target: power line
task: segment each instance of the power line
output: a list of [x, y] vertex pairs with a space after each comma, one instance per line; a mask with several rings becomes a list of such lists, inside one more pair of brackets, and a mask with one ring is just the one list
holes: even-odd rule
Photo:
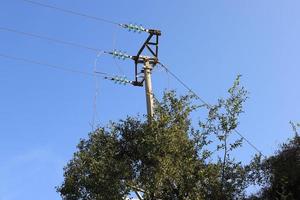
[[234, 129], [235, 134], [236, 133], [244, 140], [253, 148], [261, 155], [265, 156], [255, 145], [246, 138], [245, 139], [245, 135], [244, 137], [238, 130]]
[[162, 66], [167, 72], [168, 73], [172, 76], [181, 84], [190, 92], [199, 99], [202, 103], [210, 108], [212, 108], [212, 106], [203, 99], [197, 94], [186, 84], [176, 75], [172, 72], [163, 64], [159, 62], [158, 64]]
[[[212, 106], [208, 103], [196, 93], [183, 81], [175, 74], [168, 69], [165, 65], [159, 62], [158, 64], [161, 66], [172, 76], [185, 88], [199, 99], [203, 104], [207, 106], [207, 108], [212, 108]], [[259, 154], [264, 155], [257, 147], [244, 136], [237, 130], [235, 128], [234, 131], [236, 133], [244, 140], [254, 149], [259, 153]]]
[[78, 16], [83, 17], [94, 20], [117, 25], [122, 25], [114, 21], [98, 17], [89, 15], [82, 13], [81, 13], [67, 9], [66, 9], [51, 5], [39, 2], [30, 0], [21, 0], [28, 3], [29, 3], [33, 5], [37, 5], [38, 6], [52, 9], [66, 13]]
[[66, 9], [51, 5], [31, 0], [22, 0], [22, 1], [35, 5], [52, 9], [66, 13], [78, 16], [87, 18], [88, 19], [96, 20], [97, 21], [101, 21], [106, 23], [113, 24], [128, 30], [129, 31], [131, 31], [139, 33], [143, 32], [152, 33], [159, 33], [161, 32], [156, 30], [144, 28], [143, 26], [135, 24], [124, 24], [120, 23], [110, 20], [103, 18], [98, 17], [89, 15], [87, 14], [77, 12], [72, 10]]
[[[116, 38], [117, 30], [115, 30], [113, 34], [112, 47], [112, 49], [116, 49], [117, 37]], [[125, 75], [124, 71], [122, 69], [115, 59], [114, 60], [115, 67], [116, 65], [119, 71], [122, 75]]]
[[5, 54], [0, 53], [0, 57], [1, 57], [13, 60], [25, 62], [38, 65], [47, 66], [47, 67], [59, 70], [65, 71], [67, 72], [80, 74], [90, 76], [98, 76], [105, 77], [105, 75], [109, 75], [108, 73], [100, 72], [99, 71], [92, 73], [84, 71], [71, 69], [72, 68], [67, 68], [62, 66], [50, 64], [38, 61], [25, 58], [18, 57]]
[[[91, 123], [92, 127], [92, 131], [96, 130], [95, 129], [95, 124], [97, 120], [97, 114], [98, 116], [97, 109], [97, 101], [99, 93], [99, 82], [98, 77], [95, 77], [95, 91], [93, 105], [92, 121]], [[104, 52], [99, 52], [96, 56], [95, 60], [94, 61], [94, 72], [97, 72], [98, 71], [97, 67], [99, 57], [102, 56]]]
[[53, 38], [46, 36], [41, 35], [33, 33], [21, 31], [14, 29], [4, 27], [0, 27], [0, 31], [3, 31], [10, 32], [18, 34], [23, 35], [40, 39], [47, 40], [53, 42], [58, 43], [75, 47], [88, 50], [95, 52], [99, 52], [103, 50], [101, 50], [97, 48], [91, 47], [84, 45], [75, 43]]

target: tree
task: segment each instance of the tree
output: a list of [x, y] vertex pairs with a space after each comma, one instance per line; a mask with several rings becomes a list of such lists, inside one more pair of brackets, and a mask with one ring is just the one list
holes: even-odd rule
[[[242, 110], [242, 105], [246, 98], [246, 91], [240, 86], [238, 77], [229, 92], [229, 99], [219, 100], [217, 105], [210, 106], [206, 122], [199, 122], [200, 129], [192, 127], [191, 113], [203, 107], [191, 103], [196, 98], [192, 95], [177, 97], [174, 91], [166, 92], [161, 102], [156, 102], [155, 112], [151, 124], [147, 124], [147, 120], [129, 117], [125, 120], [120, 121], [98, 129], [90, 134], [88, 139], [79, 141], [78, 149], [73, 158], [64, 169], [64, 182], [57, 190], [65, 200], [80, 200], [124, 199], [134, 190], [140, 199], [151, 200], [157, 199], [170, 200], [234, 199], [243, 197], [246, 183], [245, 174], [245, 168], [239, 163], [229, 158], [229, 152], [242, 144], [240, 140], [230, 143], [226, 142], [229, 136], [238, 124], [238, 117]], [[224, 151], [224, 156], [216, 162], [207, 161], [214, 154], [207, 146], [213, 142], [208, 139], [211, 135], [215, 135], [219, 139], [218, 150]]]
[[246, 101], [248, 93], [243, 86], [240, 85], [240, 74], [234, 82], [233, 86], [228, 90], [229, 96], [227, 99], [219, 99], [217, 104], [209, 107], [209, 113], [206, 121], [202, 122], [200, 120], [200, 126], [202, 129], [201, 136], [206, 135], [204, 136], [214, 135], [219, 143], [217, 146], [217, 151], [223, 151], [222, 157], [218, 157], [218, 162], [215, 164], [211, 163], [208, 165], [215, 165], [219, 170], [215, 178], [219, 179], [217, 185], [214, 185], [212, 194], [206, 197], [209, 199], [229, 199], [244, 198], [245, 194], [245, 189], [247, 186], [247, 170], [240, 162], [236, 162], [230, 155], [231, 152], [242, 145], [242, 138], [229, 142], [229, 138], [230, 136], [238, 126], [238, 118], [241, 113], [243, 113], [243, 103]]
[[[255, 158], [252, 162], [253, 176], [253, 180], [262, 186], [262, 188], [257, 195], [252, 196], [253, 199], [273, 199], [277, 200], [281, 199], [292, 200], [300, 199], [300, 138], [295, 124], [291, 123], [295, 136], [291, 139], [289, 139], [286, 143], [282, 144], [275, 154], [267, 158], [262, 159], [260, 156], [255, 157]], [[299, 123], [297, 126], [300, 127]]]

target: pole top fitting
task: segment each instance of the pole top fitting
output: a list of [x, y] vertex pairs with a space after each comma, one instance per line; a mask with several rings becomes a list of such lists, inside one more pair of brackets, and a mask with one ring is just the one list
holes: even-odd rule
[[156, 65], [158, 62], [158, 58], [154, 57], [144, 56], [140, 56], [138, 62], [139, 63], [144, 63], [149, 62], [151, 64]]
[[148, 29], [147, 32], [154, 35], [160, 36], [161, 35], [161, 31], [159, 30], [152, 29]]

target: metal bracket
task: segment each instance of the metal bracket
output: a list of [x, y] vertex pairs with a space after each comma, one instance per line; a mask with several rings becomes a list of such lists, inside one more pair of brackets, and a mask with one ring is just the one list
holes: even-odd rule
[[[132, 59], [134, 60], [135, 64], [135, 80], [131, 83], [135, 86], [139, 86], [142, 87], [144, 82], [144, 78], [142, 78], [142, 79], [138, 77], [139, 70], [138, 69], [139, 64], [144, 64], [147, 59], [153, 66], [157, 64], [158, 62], [158, 54], [159, 36], [161, 35], [161, 31], [159, 30], [155, 30], [149, 29], [151, 30], [148, 30], [149, 35], [145, 42], [144, 42], [142, 46], [139, 50], [136, 56], [133, 56]], [[144, 56], [140, 55], [145, 51], [143, 50], [147, 49], [151, 56]], [[152, 41], [153, 39], [154, 37], [154, 41]]]

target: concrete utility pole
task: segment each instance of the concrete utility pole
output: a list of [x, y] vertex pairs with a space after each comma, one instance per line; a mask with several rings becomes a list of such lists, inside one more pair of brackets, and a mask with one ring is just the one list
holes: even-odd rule
[[149, 121], [150, 123], [154, 113], [153, 103], [154, 105], [154, 99], [152, 88], [151, 76], [152, 70], [158, 62], [158, 54], [159, 36], [161, 36], [161, 31], [152, 29], [141, 29], [140, 27], [131, 25], [122, 25], [126, 28], [129, 28], [133, 30], [146, 32], [149, 34], [147, 38], [141, 47], [138, 51], [136, 55], [132, 56], [128, 55], [124, 52], [120, 51], [107, 52], [115, 57], [120, 59], [124, 59], [128, 58], [133, 60], [135, 64], [134, 76], [134, 80], [130, 81], [124, 78], [120, 77], [107, 77], [107, 79], [115, 81], [117, 83], [125, 83], [123, 84], [129, 83], [134, 86], [143, 87], [145, 82], [146, 103], [147, 105], [147, 112]]
[[154, 113], [153, 108], [153, 99], [152, 82], [151, 77], [152, 69], [152, 65], [148, 59], [145, 60], [144, 69], [145, 87], [146, 98], [147, 108], [147, 112], [149, 120], [152, 118]]
[[[135, 61], [135, 80], [131, 83], [135, 86], [143, 86], [145, 81], [146, 102], [147, 104], [147, 111], [149, 122], [151, 122], [151, 118], [153, 117], [154, 111], [154, 99], [152, 87], [151, 75], [153, 67], [158, 63], [158, 51], [159, 37], [161, 34], [160, 30], [155, 30], [151, 29], [146, 31], [150, 34], [139, 50], [136, 56], [132, 56], [131, 58]], [[143, 69], [140, 71], [145, 75], [141, 78], [140, 79], [138, 66], [139, 64], [143, 64]], [[142, 55], [142, 53], [145, 53], [146, 48], [148, 51], [148, 55]]]
[[[107, 79], [115, 81], [117, 83], [121, 83], [125, 84], [129, 83], [135, 86], [141, 87], [145, 86], [145, 90], [147, 109], [148, 123], [151, 124], [154, 113], [154, 97], [152, 87], [152, 82], [151, 78], [152, 70], [155, 66], [155, 65], [159, 63], [158, 58], [158, 51], [159, 37], [161, 34], [161, 30], [145, 29], [131, 24], [129, 25], [122, 25], [130, 30], [139, 31], [143, 31], [149, 33], [149, 35], [135, 56], [128, 55], [124, 52], [114, 50], [113, 52], [106, 52], [120, 59], [124, 59], [128, 58], [133, 60], [135, 64], [134, 76], [134, 80], [130, 81], [124, 78], [120, 77], [107, 77]], [[141, 200], [143, 199], [139, 192], [140, 191], [133, 187], [133, 189], [139, 199]], [[145, 50], [149, 50], [146, 54]]]

